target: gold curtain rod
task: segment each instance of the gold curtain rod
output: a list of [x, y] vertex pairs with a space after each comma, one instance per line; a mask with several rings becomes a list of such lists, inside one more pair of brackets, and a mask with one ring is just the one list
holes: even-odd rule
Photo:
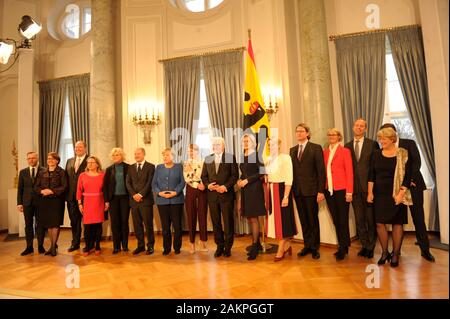
[[170, 61], [181, 59], [183, 59], [197, 57], [206, 56], [221, 53], [237, 51], [245, 51], [246, 49], [246, 47], [242, 46], [244, 47], [233, 48], [220, 50], [207, 52], [196, 54], [182, 56], [164, 59], [159, 60], [157, 61], [161, 63], [165, 62]]
[[38, 84], [57, 80], [61, 80], [73, 78], [79, 77], [87, 75], [90, 75], [90, 73], [82, 73], [84, 74], [73, 75], [69, 76], [61, 77], [45, 80], [37, 81]]
[[394, 30], [398, 30], [405, 29], [420, 27], [420, 25], [416, 24], [412, 25], [409, 25], [393, 27], [383, 28], [373, 30], [351, 33], [336, 35], [330, 35], [329, 37], [329, 41], [333, 41], [337, 39], [342, 38], [357, 36], [362, 35], [376, 33], [382, 33]]

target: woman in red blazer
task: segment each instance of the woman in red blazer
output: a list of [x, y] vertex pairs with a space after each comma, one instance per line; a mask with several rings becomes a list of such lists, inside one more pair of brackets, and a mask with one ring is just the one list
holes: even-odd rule
[[339, 247], [338, 251], [335, 253], [336, 261], [343, 260], [348, 253], [348, 248], [350, 244], [349, 219], [349, 204], [352, 200], [353, 186], [353, 174], [352, 159], [350, 150], [340, 145], [342, 134], [336, 128], [330, 128], [327, 133], [329, 142], [329, 146], [323, 150], [325, 167], [327, 177], [326, 182], [325, 198], [335, 226]]

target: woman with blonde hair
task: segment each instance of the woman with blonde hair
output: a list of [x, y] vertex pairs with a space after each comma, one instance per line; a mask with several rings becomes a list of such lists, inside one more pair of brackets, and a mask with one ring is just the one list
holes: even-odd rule
[[279, 239], [279, 244], [277, 253], [274, 259], [275, 262], [281, 261], [287, 253], [292, 256], [292, 248], [289, 244], [290, 239], [298, 233], [296, 226], [291, 195], [291, 191], [293, 180], [293, 167], [291, 157], [287, 154], [280, 153], [281, 140], [277, 138], [270, 138], [268, 141], [270, 155], [265, 162], [266, 170], [270, 193], [269, 198], [270, 203], [267, 204], [269, 211], [267, 218], [267, 237]]
[[109, 204], [109, 211], [111, 222], [111, 227], [113, 243], [113, 254], [116, 254], [122, 250], [127, 253], [128, 249], [129, 221], [130, 208], [128, 192], [126, 186], [126, 181], [129, 165], [125, 161], [125, 152], [120, 148], [113, 148], [110, 154], [113, 164], [106, 169], [104, 179], [103, 190], [105, 203]]
[[[383, 149], [374, 152], [371, 165], [368, 186], [368, 193], [367, 202], [373, 203], [378, 236], [382, 249], [382, 255], [378, 262], [379, 265], [385, 264], [389, 259], [391, 267], [397, 267], [399, 263], [399, 258], [403, 236], [403, 224], [407, 224], [407, 205], [412, 205], [411, 195], [408, 189], [411, 181], [410, 165], [408, 159], [408, 153], [405, 149], [396, 147], [397, 136], [396, 132], [391, 128], [384, 128], [377, 132], [378, 139]], [[389, 254], [388, 247], [389, 236], [385, 224], [392, 224], [393, 255]]]
[[76, 197], [79, 205], [79, 209], [83, 216], [85, 247], [83, 250], [83, 256], [88, 256], [95, 247], [95, 255], [97, 256], [101, 254], [100, 242], [102, 235], [102, 224], [105, 218], [104, 212], [108, 209], [109, 204], [105, 204], [103, 192], [102, 190], [103, 186], [104, 176], [99, 159], [92, 155], [87, 158], [87, 164], [86, 171], [80, 174], [78, 181]]
[[246, 217], [251, 227], [252, 237], [252, 244], [248, 254], [248, 260], [255, 260], [261, 248], [262, 249], [259, 238], [260, 229], [259, 216], [263, 216], [266, 214], [266, 210], [264, 200], [264, 193], [263, 184], [261, 179], [264, 175], [264, 166], [259, 160], [258, 156], [256, 139], [253, 134], [245, 134], [242, 138], [242, 145], [244, 152], [243, 162], [239, 164], [241, 175], [237, 183], [238, 186], [241, 190], [241, 211], [243, 216]]

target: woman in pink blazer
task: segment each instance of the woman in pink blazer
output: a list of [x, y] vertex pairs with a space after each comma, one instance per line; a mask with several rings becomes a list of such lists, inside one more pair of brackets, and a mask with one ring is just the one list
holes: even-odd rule
[[335, 226], [339, 247], [338, 251], [334, 254], [337, 261], [343, 260], [348, 253], [348, 248], [350, 245], [349, 220], [349, 204], [352, 200], [353, 186], [353, 174], [352, 159], [350, 150], [339, 144], [342, 138], [342, 134], [336, 128], [332, 128], [327, 131], [329, 146], [323, 150], [324, 160], [327, 179], [326, 180], [325, 198]]

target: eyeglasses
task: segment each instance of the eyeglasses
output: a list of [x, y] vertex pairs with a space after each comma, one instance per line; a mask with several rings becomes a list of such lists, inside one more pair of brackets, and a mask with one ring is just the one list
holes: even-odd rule
[[331, 137], [332, 136], [340, 136], [337, 134], [327, 134], [327, 136]]
[[296, 133], [306, 133], [306, 130], [296, 130]]

